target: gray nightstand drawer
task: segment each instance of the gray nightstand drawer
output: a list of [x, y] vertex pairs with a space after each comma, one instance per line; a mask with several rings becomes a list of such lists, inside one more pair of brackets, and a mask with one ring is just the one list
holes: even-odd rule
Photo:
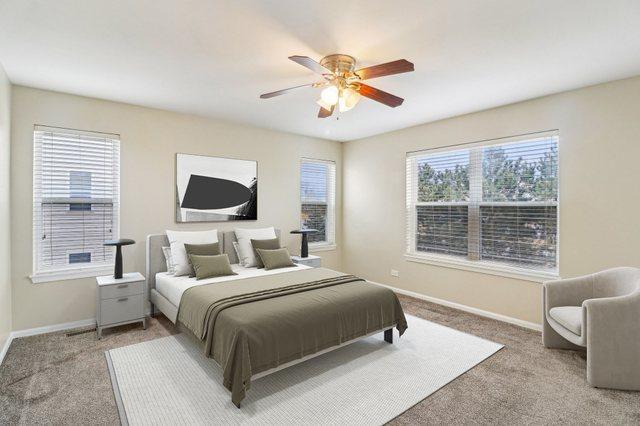
[[109, 299], [120, 298], [135, 295], [142, 294], [144, 291], [144, 282], [138, 281], [140, 282], [132, 282], [120, 284], [116, 284], [105, 286], [100, 286], [100, 300]]
[[100, 310], [101, 314], [101, 325], [105, 325], [133, 320], [144, 317], [143, 306], [143, 294], [137, 294], [139, 295], [126, 296], [118, 298], [103, 300], [100, 301], [101, 306]]

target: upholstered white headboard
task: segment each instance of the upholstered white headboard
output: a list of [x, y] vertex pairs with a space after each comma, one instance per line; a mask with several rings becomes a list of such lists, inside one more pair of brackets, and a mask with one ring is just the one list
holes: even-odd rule
[[[161, 234], [152, 234], [147, 236], [146, 245], [146, 268], [145, 268], [147, 287], [147, 291], [149, 294], [151, 289], [155, 289], [155, 277], [158, 272], [166, 272], [166, 264], [162, 248], [169, 246], [169, 242], [165, 233]], [[224, 236], [222, 231], [218, 231], [218, 240], [221, 247], [224, 247]]]
[[[166, 264], [162, 248], [170, 245], [167, 236], [164, 234], [152, 234], [147, 236], [146, 247], [146, 268], [147, 292], [155, 288], [155, 277], [158, 272], [166, 272]], [[227, 232], [218, 231], [218, 239], [222, 252], [227, 254], [231, 263], [238, 263], [238, 258], [232, 244], [237, 240], [233, 231], [225, 231]], [[279, 238], [281, 234], [279, 229], [274, 230]]]
[[166, 247], [170, 245], [166, 234], [152, 234], [147, 236], [146, 245], [146, 263], [145, 272], [147, 284], [147, 290], [149, 299], [150, 301], [150, 290], [155, 289], [156, 273], [167, 271], [166, 264], [162, 250], [162, 247]]

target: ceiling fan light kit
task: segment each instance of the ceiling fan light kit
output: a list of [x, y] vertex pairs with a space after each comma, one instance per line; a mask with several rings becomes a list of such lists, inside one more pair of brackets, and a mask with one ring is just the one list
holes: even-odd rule
[[260, 98], [265, 99], [281, 95], [300, 88], [312, 87], [317, 88], [324, 87], [320, 94], [320, 98], [316, 102], [320, 107], [318, 118], [325, 118], [332, 115], [337, 104], [340, 113], [350, 110], [360, 101], [361, 95], [394, 108], [402, 104], [403, 99], [396, 96], [362, 83], [363, 80], [401, 73], [414, 71], [414, 64], [404, 59], [356, 70], [356, 61], [354, 57], [343, 54], [333, 54], [323, 57], [319, 63], [306, 56], [292, 55], [289, 59], [323, 76], [322, 81], [281, 90], [260, 95]]
[[335, 105], [338, 101], [340, 94], [339, 88], [335, 85], [331, 85], [322, 90], [320, 98], [325, 103], [331, 106]]
[[359, 101], [361, 97], [360, 93], [352, 88], [348, 87], [342, 91], [342, 95], [339, 100], [339, 112], [345, 112], [353, 108]]

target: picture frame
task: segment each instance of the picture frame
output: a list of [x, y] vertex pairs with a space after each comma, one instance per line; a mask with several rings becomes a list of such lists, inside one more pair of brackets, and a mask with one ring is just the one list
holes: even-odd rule
[[243, 221], [250, 220], [257, 220], [258, 196], [258, 161], [233, 158], [209, 156], [194, 154], [176, 153], [175, 167], [176, 203], [176, 223]]

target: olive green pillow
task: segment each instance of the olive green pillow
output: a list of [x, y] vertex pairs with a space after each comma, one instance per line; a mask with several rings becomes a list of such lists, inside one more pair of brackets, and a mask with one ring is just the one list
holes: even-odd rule
[[257, 251], [261, 259], [265, 266], [265, 269], [268, 270], [289, 267], [296, 266], [296, 264], [291, 260], [291, 256], [286, 248], [282, 248], [273, 250], [261, 249], [258, 248]]
[[232, 269], [227, 254], [223, 254], [219, 255], [210, 256], [202, 255], [189, 255], [189, 259], [195, 271], [195, 276], [197, 280], [222, 276], [237, 275]]
[[184, 243], [185, 249], [190, 266], [193, 272], [188, 276], [192, 277], [196, 276], [193, 266], [190, 259], [190, 255], [196, 255], [211, 256], [218, 255], [222, 254], [219, 246], [219, 242], [214, 243], [204, 244], [192, 244]]
[[275, 237], [277, 238], [271, 239], [263, 239], [259, 240], [251, 239], [251, 244], [253, 248], [256, 260], [256, 264], [257, 268], [264, 268], [264, 264], [261, 259], [256, 249], [261, 249], [272, 250], [281, 248], [279, 238]]

